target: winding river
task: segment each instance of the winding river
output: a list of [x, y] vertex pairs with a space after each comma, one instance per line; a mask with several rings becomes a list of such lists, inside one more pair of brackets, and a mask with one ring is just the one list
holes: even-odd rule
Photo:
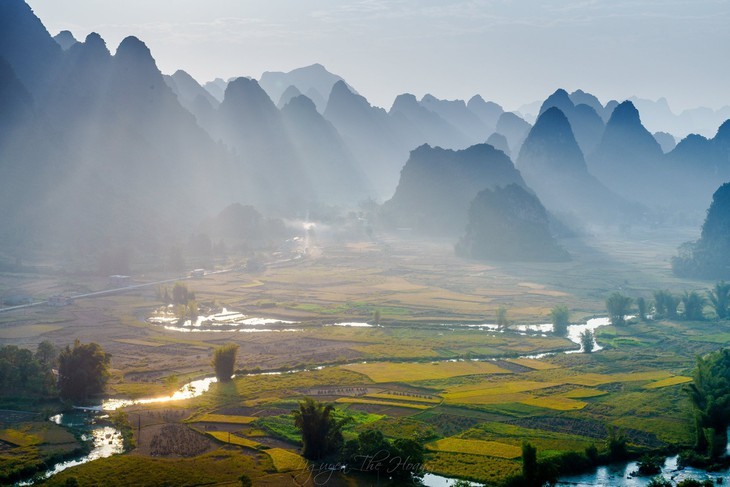
[[[87, 454], [77, 459], [60, 462], [45, 472], [15, 485], [30, 485], [41, 479], [46, 479], [68, 468], [123, 452], [123, 447], [120, 432], [104, 421], [105, 415], [94, 417], [83, 411], [76, 411], [53, 416], [50, 420], [80, 432], [84, 439], [93, 441], [92, 450]], [[598, 468], [596, 472], [562, 478], [559, 485], [571, 485], [580, 487], [622, 485], [633, 487], [642, 487], [648, 484], [648, 478], [629, 476], [637, 468], [635, 462]], [[91, 406], [87, 408], [100, 413], [138, 404], [148, 404], [175, 401], [197, 397], [208, 391], [212, 383], [216, 382], [216, 377], [209, 377], [190, 382], [170, 396], [136, 399], [105, 399], [100, 406]], [[583, 324], [569, 325], [567, 338], [581, 346], [580, 335], [587, 330], [595, 331], [599, 327], [610, 324], [609, 318], [593, 318]], [[667, 458], [663, 472], [666, 477], [680, 480], [688, 476], [696, 478], [707, 478], [707, 472], [688, 469], [677, 473], [677, 457]], [[510, 328], [510, 331], [525, 334], [547, 334], [552, 332], [552, 324], [520, 325]], [[432, 474], [425, 474], [423, 481], [427, 487], [446, 487], [452, 485], [456, 480]], [[322, 369], [328, 365], [322, 365], [316, 367], [273, 372], [259, 372], [246, 375], [276, 375]], [[453, 328], [463, 326], [498, 333], [497, 325], [489, 324], [481, 325], [444, 325]], [[369, 327], [368, 323], [336, 323], [328, 326], [342, 326]], [[261, 322], [250, 321], [246, 325], [270, 324], [275, 320]], [[235, 317], [238, 324], [242, 324], [239, 320], [248, 319], [239, 314]], [[583, 348], [566, 351], [564, 353], [581, 353]], [[178, 331], [167, 323], [158, 323], [171, 330]], [[594, 341], [593, 351], [601, 350], [601, 346]], [[549, 353], [529, 357], [538, 358], [553, 354]], [[232, 326], [229, 331], [242, 331], [238, 327]], [[186, 332], [198, 327], [188, 325]]]

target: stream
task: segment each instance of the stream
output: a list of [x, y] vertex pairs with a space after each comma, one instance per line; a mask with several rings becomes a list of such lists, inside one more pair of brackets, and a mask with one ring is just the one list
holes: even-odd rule
[[[170, 396], [136, 399], [118, 399], [112, 398], [104, 400], [100, 406], [89, 406], [86, 411], [79, 410], [56, 415], [50, 418], [51, 421], [82, 433], [84, 439], [93, 440], [93, 446], [89, 453], [77, 459], [59, 462], [48, 470], [16, 485], [30, 485], [41, 479], [46, 479], [68, 468], [121, 453], [123, 448], [120, 432], [102, 420], [107, 417], [103, 412], [139, 404], [148, 404], [175, 401], [197, 397], [208, 391], [212, 383], [216, 382], [215, 376], [192, 381]], [[598, 468], [596, 472], [562, 478], [558, 485], [585, 487], [590, 486], [599, 486], [624, 485], [630, 487], [642, 487], [648, 484], [649, 478], [642, 477], [628, 478], [630, 473], [637, 469], [635, 461], [627, 464], [620, 464]], [[569, 325], [567, 337], [576, 344], [581, 345], [580, 335], [586, 330], [594, 331], [598, 328], [610, 324], [609, 318], [592, 318], [583, 324]], [[680, 480], [686, 476], [697, 478], [707, 478], [707, 472], [689, 469], [677, 473], [677, 457], [670, 457], [665, 464], [666, 476]], [[509, 330], [521, 334], [540, 334], [546, 336], [553, 331], [551, 323], [537, 325], [519, 325]], [[433, 474], [426, 474], [422, 482], [428, 487], [448, 487], [457, 480]], [[484, 331], [499, 332], [497, 325], [489, 324], [480, 325], [443, 325], [452, 328], [467, 327]], [[328, 366], [322, 365], [311, 368], [272, 372], [259, 372], [246, 375], [275, 375], [321, 369]], [[335, 323], [327, 326], [371, 327], [368, 323]], [[242, 315], [238, 314], [233, 320], [237, 325], [241, 325]], [[529, 356], [529, 358], [539, 358], [555, 353], [547, 353]], [[593, 352], [603, 349], [594, 341]], [[564, 351], [564, 353], [580, 353], [582, 349]], [[232, 326], [229, 331], [241, 331], [240, 327]], [[166, 328], [176, 331], [174, 327], [170, 327], [168, 322]], [[274, 320], [266, 322], [257, 324], [269, 324]], [[207, 324], [214, 320], [208, 319]], [[197, 327], [188, 325], [191, 329]], [[283, 324], [292, 322], [278, 322]]]

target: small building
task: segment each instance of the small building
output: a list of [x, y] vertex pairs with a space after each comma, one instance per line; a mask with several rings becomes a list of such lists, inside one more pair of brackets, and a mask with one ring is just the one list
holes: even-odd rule
[[70, 297], [61, 295], [56, 295], [49, 297], [48, 302], [49, 306], [55, 306], [59, 307], [66, 306], [72, 303], [72, 299]]
[[127, 287], [131, 285], [131, 280], [130, 276], [120, 275], [113, 275], [109, 277], [109, 283], [110, 287], [115, 288], [120, 288]]
[[197, 279], [202, 278], [205, 276], [205, 269], [199, 268], [200, 269], [195, 269], [191, 271], [190, 276]]

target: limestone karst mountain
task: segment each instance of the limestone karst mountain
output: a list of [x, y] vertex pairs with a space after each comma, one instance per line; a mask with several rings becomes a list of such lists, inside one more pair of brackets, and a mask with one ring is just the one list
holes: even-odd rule
[[468, 137], [457, 128], [438, 114], [419, 103], [413, 94], [400, 94], [395, 100], [389, 112], [392, 122], [397, 128], [399, 134], [408, 147], [417, 147], [423, 144], [428, 144], [448, 148], [461, 148], [469, 146]]
[[689, 242], [682, 245], [677, 256], [672, 259], [672, 266], [674, 273], [680, 276], [709, 279], [730, 279], [730, 183], [725, 183], [715, 191], [702, 228], [700, 238], [695, 242]]
[[324, 115], [336, 128], [350, 149], [363, 173], [367, 175], [377, 196], [384, 199], [392, 194], [397, 184], [399, 172], [408, 149], [407, 144], [399, 137], [398, 132], [388, 114], [384, 109], [372, 106], [366, 98], [353, 92], [344, 81], [338, 81], [332, 88]]
[[610, 191], [588, 172], [584, 157], [574, 137], [569, 121], [559, 108], [552, 106], [540, 115], [521, 148], [516, 164], [530, 188], [534, 189], [542, 202], [552, 211], [579, 225], [585, 225], [594, 222], [603, 222], [616, 221], [629, 205], [615, 194]]
[[590, 172], [614, 191], [627, 198], [635, 199], [648, 204], [654, 204], [661, 198], [652, 189], [651, 180], [656, 176], [663, 154], [661, 148], [650, 132], [642, 125], [639, 113], [630, 101], [625, 101], [615, 108], [607, 124], [600, 143], [593, 154], [588, 156], [588, 165]]
[[569, 254], [552, 238], [547, 212], [536, 196], [518, 184], [511, 184], [506, 186], [483, 190], [477, 194], [470, 206], [468, 222], [465, 233], [456, 246], [456, 254], [469, 258], [481, 260], [532, 261], [560, 261], [569, 260]]
[[[324, 113], [327, 98], [334, 84], [340, 81], [345, 82], [341, 77], [328, 71], [322, 64], [314, 64], [309, 66], [298, 68], [288, 72], [265, 72], [260, 76], [259, 84], [265, 90], [272, 100], [279, 101], [288, 87], [295, 86], [299, 92], [308, 96], [314, 103], [320, 113]], [[348, 85], [349, 90], [354, 92], [353, 88]]]
[[383, 205], [382, 214], [385, 223], [391, 228], [409, 228], [418, 233], [440, 237], [460, 235], [464, 231], [469, 205], [480, 190], [514, 183], [525, 187], [525, 182], [508, 157], [502, 152], [487, 144], [479, 144], [463, 150], [455, 151], [424, 145], [413, 150], [401, 173], [400, 181], [393, 197]]

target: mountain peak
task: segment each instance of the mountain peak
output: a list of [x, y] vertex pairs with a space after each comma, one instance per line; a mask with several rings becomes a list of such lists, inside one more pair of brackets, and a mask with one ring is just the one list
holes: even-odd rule
[[641, 125], [640, 114], [631, 101], [627, 100], [616, 106], [612, 113], [608, 123], [608, 125]]
[[103, 38], [96, 32], [92, 32], [86, 36], [85, 40], [83, 44], [85, 49], [89, 52], [101, 54], [105, 57], [109, 57], [110, 53]]
[[563, 89], [558, 89], [545, 100], [542, 105], [539, 113], [541, 114], [552, 107], [558, 107], [566, 116], [574, 108], [574, 104], [570, 98], [569, 94]]
[[122, 40], [117, 49], [115, 57], [120, 60], [132, 60], [155, 63], [151, 53], [151, 52], [144, 42], [134, 36], [128, 36]]
[[66, 30], [61, 31], [55, 36], [53, 38], [59, 45], [64, 51], [67, 50], [78, 42], [70, 31]]

